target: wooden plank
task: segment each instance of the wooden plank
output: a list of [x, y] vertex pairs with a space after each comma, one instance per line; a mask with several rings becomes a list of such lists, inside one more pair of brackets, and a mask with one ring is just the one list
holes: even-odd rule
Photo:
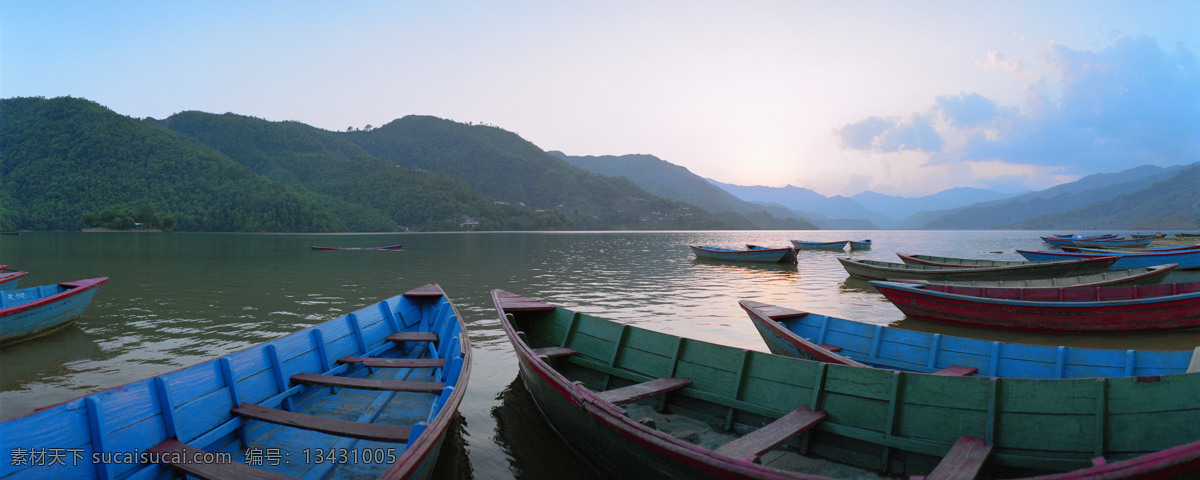
[[577, 351], [568, 347], [546, 347], [532, 350], [534, 354], [541, 358], [550, 358], [574, 355], [578, 354]]
[[386, 340], [394, 342], [437, 342], [438, 338], [437, 334], [433, 332], [426, 332], [414, 331], [412, 332], [400, 332], [392, 334], [386, 337]]
[[973, 367], [960, 366], [956, 365], [932, 373], [933, 375], [946, 376], [967, 376], [975, 374], [978, 370], [977, 368]]
[[665, 377], [620, 388], [596, 393], [600, 398], [614, 404], [618, 405], [632, 402], [677, 390], [690, 385], [691, 380], [683, 378]]
[[497, 297], [500, 301], [500, 305], [503, 310], [511, 312], [526, 311], [544, 311], [555, 310], [555, 306], [547, 303], [527, 298], [507, 292], [497, 292]]
[[372, 424], [296, 413], [244, 403], [230, 410], [232, 413], [256, 420], [340, 436], [385, 442], [400, 443], [407, 442], [411, 431], [411, 427], [403, 426]]
[[437, 297], [444, 296], [443, 290], [436, 284], [429, 284], [407, 291], [403, 295], [407, 297]]
[[295, 478], [289, 476], [250, 466], [240, 462], [226, 463], [195, 463], [194, 459], [205, 457], [206, 452], [183, 443], [172, 438], [150, 448], [148, 452], [158, 454], [153, 457], [162, 460], [178, 460], [178, 462], [164, 463], [175, 470], [193, 476], [206, 479], [240, 479], [263, 480], [286, 480]]
[[348, 356], [338, 359], [338, 363], [357, 363], [367, 367], [378, 368], [440, 368], [445, 366], [446, 359], [442, 358], [386, 358]]
[[372, 379], [302, 373], [291, 376], [291, 380], [295, 383], [367, 390], [436, 393], [440, 393], [446, 384], [442, 382], [400, 381], [394, 380]]
[[992, 451], [992, 445], [986, 443], [981, 440], [967, 437], [960, 437], [955, 443], [947, 454], [929, 475], [924, 478], [928, 480], [966, 480], [976, 478], [979, 472], [990, 456]]
[[714, 450], [715, 453], [749, 462], [753, 462], [766, 453], [791, 438], [812, 428], [825, 418], [826, 414], [822, 411], [813, 411], [805, 405], [754, 431]]

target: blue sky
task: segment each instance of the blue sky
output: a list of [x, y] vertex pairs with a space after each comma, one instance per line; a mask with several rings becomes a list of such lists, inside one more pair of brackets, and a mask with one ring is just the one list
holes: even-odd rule
[[1200, 160], [1200, 1], [987, 1], [509, 2], [284, 2], [166, 1], [144, 2], [51, 2], [0, 1], [0, 96], [84, 97], [131, 117], [164, 118], [181, 111], [232, 112], [273, 120], [294, 120], [330, 130], [379, 126], [410, 113], [495, 125], [517, 133], [542, 148], [577, 155], [651, 154], [718, 181], [745, 185], [800, 186], [828, 195], [873, 191], [912, 197], [965, 186], [1011, 191], [1040, 189], [1096, 172], [1112, 172], [1144, 164], [1177, 165]]

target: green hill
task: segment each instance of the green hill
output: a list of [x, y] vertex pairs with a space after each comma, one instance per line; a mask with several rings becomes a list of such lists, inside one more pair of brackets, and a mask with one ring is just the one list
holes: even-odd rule
[[419, 230], [457, 230], [467, 217], [477, 221], [476, 230], [538, 230], [570, 228], [570, 220], [563, 214], [553, 211], [538, 211], [534, 208], [499, 204], [460, 181], [435, 173], [404, 167], [381, 159], [349, 141], [344, 136], [296, 122], [275, 122], [234, 114], [217, 115], [199, 112], [183, 112], [162, 121], [171, 129], [224, 154], [259, 174], [308, 193], [344, 218], [351, 230], [369, 231], [392, 230], [398, 225]]
[[513, 133], [491, 126], [469, 125], [427, 116], [407, 116], [372, 130], [339, 133], [367, 151], [397, 164], [446, 175], [462, 181], [477, 191], [501, 201], [557, 210], [569, 215], [577, 229], [718, 229], [730, 228], [729, 224], [690, 204], [665, 199], [648, 193], [625, 178], [605, 177], [574, 167]]
[[71, 230], [82, 228], [82, 217], [87, 213], [126, 208], [138, 211], [148, 207], [175, 220], [175, 229], [202, 231], [295, 231], [318, 232], [345, 230], [346, 226], [335, 212], [294, 188], [266, 178], [208, 148], [186, 140], [151, 120], [140, 120], [120, 115], [89, 100], [65, 97], [52, 99], [34, 98], [0, 99], [0, 229]]
[[1081, 208], [1065, 212], [1041, 216], [1012, 225], [1013, 228], [1030, 229], [1062, 228], [1103, 230], [1116, 229], [1166, 229], [1193, 230], [1200, 227], [1200, 164], [1193, 164], [1168, 178], [1136, 192], [1115, 197], [1110, 200], [1093, 203]]

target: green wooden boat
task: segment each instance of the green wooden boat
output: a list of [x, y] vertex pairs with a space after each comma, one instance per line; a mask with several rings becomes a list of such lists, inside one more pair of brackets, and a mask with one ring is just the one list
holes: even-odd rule
[[[813, 478], [798, 454], [818, 456], [898, 475], [927, 475], [957, 464], [964, 479], [976, 475], [1008, 477], [1040, 472], [1059, 472], [1053, 478], [1157, 478], [1164, 474], [1196, 469], [1200, 463], [1200, 373], [1114, 378], [1034, 379], [936, 375], [823, 363], [713, 344], [624, 325], [495, 289], [492, 295], [504, 329], [520, 360], [521, 378], [544, 415], [565, 440], [615, 478]], [[1100, 473], [1106, 466], [1128, 466], [1116, 474]], [[681, 428], [701, 424], [701, 432]]]

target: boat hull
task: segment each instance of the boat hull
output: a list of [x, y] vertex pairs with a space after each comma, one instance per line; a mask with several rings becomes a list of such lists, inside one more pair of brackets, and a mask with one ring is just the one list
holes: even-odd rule
[[[932, 285], [871, 281], [872, 285], [907, 316], [989, 328], [1040, 331], [1122, 331], [1171, 329], [1200, 327], [1200, 283], [1186, 284], [1169, 284], [1123, 287], [1082, 287], [1039, 289], [1043, 293], [1028, 293], [1021, 297], [991, 298], [975, 295], [987, 293], [986, 288], [950, 287], [952, 292], [935, 291]], [[1098, 291], [1110, 291], [1121, 292], [1179, 291], [1183, 293], [1160, 296], [1141, 295], [1138, 299], [1120, 300], [1115, 294], [1105, 299], [1096, 296]], [[997, 289], [1002, 290], [1031, 290], [1027, 289]]]
[[936, 281], [941, 280], [1002, 280], [1061, 277], [1088, 274], [1106, 270], [1117, 258], [1099, 258], [1087, 259], [1081, 262], [1047, 262], [1005, 266], [969, 268], [926, 266], [839, 257], [839, 261], [850, 275], [869, 280], [882, 280], [895, 279]]
[[1059, 261], [1063, 260], [1097, 258], [1108, 256], [1117, 256], [1118, 260], [1108, 268], [1113, 269], [1123, 269], [1138, 268], [1170, 263], [1177, 263], [1179, 270], [1200, 269], [1200, 250], [1171, 251], [1138, 253], [1119, 253], [1115, 252], [1089, 253], [1055, 252], [1018, 250], [1016, 252], [1031, 261]]
[[857, 362], [867, 366], [925, 373], [932, 373], [955, 367], [975, 368], [979, 375], [1019, 378], [1075, 378], [1186, 374], [1194, 352], [1190, 350], [1160, 351], [1110, 350], [1022, 344], [983, 340], [907, 330], [808, 313], [746, 300], [739, 303], [747, 313], [772, 353], [838, 363]]
[[102, 284], [108, 281], [107, 276], [73, 282], [12, 290], [0, 291], [3, 308], [0, 308], [0, 344], [14, 343], [50, 333], [69, 325], [82, 315]]
[[[84, 461], [45, 465], [4, 462], [0, 467], [0, 478], [161, 478], [180, 466], [144, 462], [169, 460], [180, 442], [232, 469], [225, 476], [244, 478], [277, 475], [316, 477], [428, 478], [465, 392], [471, 357], [465, 328], [454, 307], [437, 285], [427, 285], [324, 323], [190, 367], [87, 396], [0, 422], [0, 449], [11, 452], [43, 445], [78, 453]], [[414, 363], [441, 367], [363, 368], [362, 361]], [[437, 333], [435, 340], [406, 341], [395, 337]], [[153, 457], [138, 457], [136, 452], [164, 452]], [[322, 433], [338, 427], [349, 433]], [[335, 394], [328, 385], [339, 385]]]
[[1034, 279], [1004, 280], [987, 280], [939, 281], [927, 282], [947, 285], [1010, 288], [1047, 288], [1070, 287], [1090, 287], [1124, 285], [1148, 285], [1161, 283], [1169, 274], [1177, 268], [1177, 264], [1167, 264], [1135, 269], [1117, 270], [1108, 270], [1103, 272], [1077, 276]]
[[787, 263], [796, 261], [795, 251], [789, 248], [755, 248], [743, 250], [737, 250], [700, 246], [689, 246], [697, 258], [710, 260], [763, 263]]
[[0, 291], [5, 290], [11, 290], [17, 287], [21, 278], [25, 276], [29, 272], [19, 271], [18, 272], [0, 273]]

